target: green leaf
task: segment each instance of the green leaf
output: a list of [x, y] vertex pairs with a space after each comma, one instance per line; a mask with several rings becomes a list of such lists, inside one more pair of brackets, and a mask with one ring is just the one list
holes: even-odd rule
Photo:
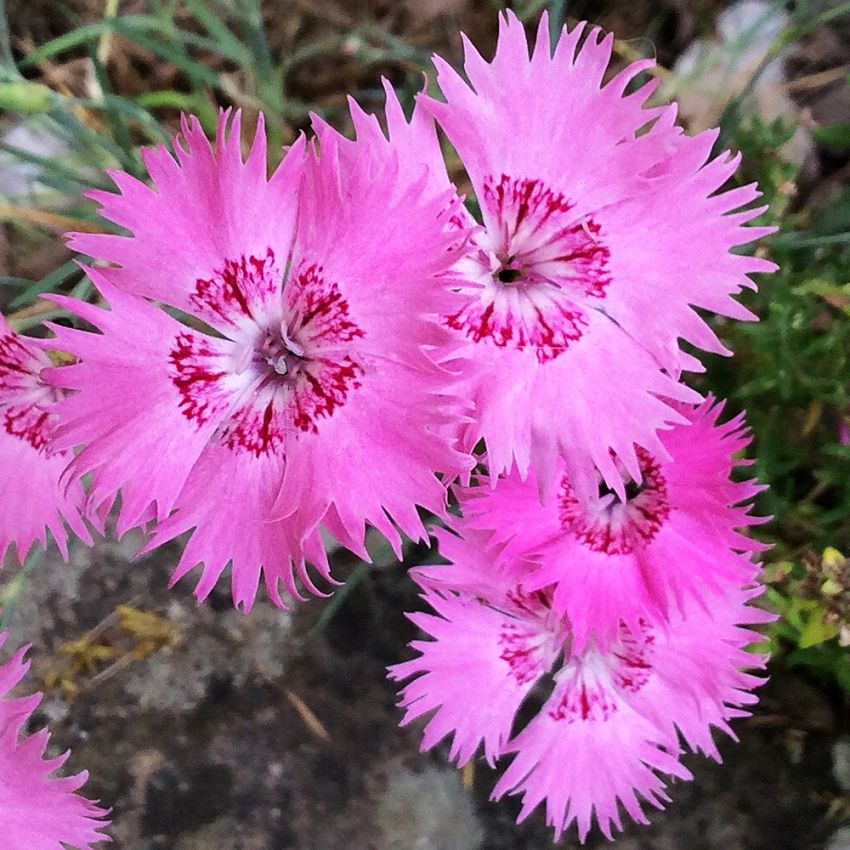
[[82, 26], [49, 41], [33, 51], [20, 62], [20, 67], [25, 69], [35, 68], [44, 61], [58, 55], [86, 44], [108, 33], [119, 31], [119, 21], [123, 22], [122, 27], [136, 26], [140, 29], [155, 30], [159, 29], [161, 24], [150, 16], [142, 15], [133, 15], [112, 19], [107, 19]]
[[201, 0], [184, 0], [194, 16], [215, 40], [217, 47], [217, 51], [220, 55], [225, 56], [242, 65], [247, 64], [247, 51], [245, 47], [233, 34], [221, 18], [210, 9], [208, 3]]
[[50, 89], [40, 83], [24, 81], [22, 82], [0, 82], [0, 110], [4, 110], [24, 114], [37, 114], [49, 111], [53, 103], [54, 94]]
[[828, 147], [843, 150], [850, 149], [850, 123], [845, 123], [823, 127], [819, 127], [812, 130], [812, 134], [815, 139]]
[[83, 274], [81, 270], [75, 261], [69, 261], [48, 275], [42, 280], [31, 285], [11, 302], [10, 308], [14, 310], [33, 302], [41, 293], [58, 290], [59, 286], [74, 276]]
[[799, 643], [800, 648], [804, 649], [818, 645], [837, 636], [839, 629], [836, 624], [828, 623], [824, 621], [822, 613], [814, 611], [805, 626], [800, 636]]

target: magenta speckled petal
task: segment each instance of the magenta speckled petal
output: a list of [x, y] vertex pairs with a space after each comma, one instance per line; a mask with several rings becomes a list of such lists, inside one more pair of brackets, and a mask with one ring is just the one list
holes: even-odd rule
[[621, 620], [633, 626], [644, 616], [663, 620], [687, 599], [701, 600], [728, 587], [752, 583], [758, 571], [748, 553], [764, 548], [741, 531], [763, 519], [751, 515], [752, 499], [761, 487], [751, 480], [737, 482], [732, 480], [736, 454], [750, 442], [741, 415], [721, 425], [716, 424], [723, 406], [710, 399], [696, 407], [676, 406], [686, 423], [662, 434], [663, 453], [655, 455], [639, 450], [639, 484], [623, 469], [627, 498], [623, 500], [603, 486], [587, 499], [579, 496], [562, 462], [555, 498], [541, 505], [534, 475], [523, 481], [516, 472], [491, 487], [480, 486], [461, 491], [459, 498], [464, 517], [454, 527], [465, 536], [467, 526], [484, 535], [484, 547], [493, 553], [494, 569], [505, 569], [531, 589], [552, 588], [554, 607], [571, 622], [574, 640], [579, 647], [592, 638], [605, 644], [616, 636]]
[[489, 63], [466, 41], [466, 80], [438, 56], [435, 60], [444, 101], [421, 95], [417, 104], [443, 127], [469, 174], [482, 215], [483, 227], [471, 232], [467, 254], [453, 270], [465, 303], [443, 321], [467, 347], [457, 354], [476, 413], [465, 433], [468, 448], [483, 439], [487, 445], [491, 475], [505, 474], [516, 465], [523, 478], [533, 468], [542, 493], [550, 493], [559, 456], [566, 462], [576, 490], [587, 497], [595, 466], [611, 486], [621, 487], [617, 468], [607, 459], [612, 448], [628, 469], [637, 468], [633, 442], [655, 453], [658, 433], [680, 420], [675, 409], [659, 399], [695, 403], [697, 395], [676, 382], [684, 369], [701, 369], [698, 359], [679, 350], [681, 339], [713, 352], [725, 351], [695, 307], [742, 319], [753, 318], [733, 297], [752, 284], [750, 274], [773, 270], [772, 262], [731, 252], [771, 231], [745, 225], [763, 210], [750, 207], [758, 195], [754, 185], [721, 192], [739, 161], [725, 154], [711, 160], [714, 131], [688, 138], [675, 124], [675, 107], [646, 105], [656, 83], [650, 82], [625, 95], [626, 87], [653, 63], [637, 61], [603, 85], [614, 39], [593, 28], [582, 42], [585, 24], [564, 31], [552, 49], [545, 14], [530, 55], [523, 26], [510, 11], [501, 18], [496, 54]]
[[[91, 846], [110, 839], [101, 832], [108, 824], [106, 811], [77, 793], [87, 780], [86, 772], [66, 777], [51, 776], [66, 762], [68, 754], [52, 759], [43, 758], [50, 734], [44, 730], [28, 737], [23, 737], [23, 728], [42, 698], [39, 694], [11, 699], [8, 692], [24, 678], [30, 663], [23, 661], [26, 650], [22, 649], [0, 668], [0, 822], [3, 847], [9, 850], [62, 850], [66, 845], [78, 850], [90, 850]], [[5, 642], [6, 632], [0, 634], [0, 649]]]
[[[483, 547], [480, 532], [472, 531], [467, 538], [441, 534], [441, 553], [454, 563], [418, 569], [414, 574], [435, 613], [410, 615], [430, 639], [413, 642], [418, 657], [390, 669], [393, 678], [410, 678], [400, 694], [406, 722], [432, 712], [424, 731], [423, 747], [429, 748], [445, 736], [453, 735], [451, 756], [465, 762], [483, 745], [488, 762], [509, 754], [514, 756], [493, 791], [495, 799], [509, 793], [522, 795], [521, 821], [541, 803], [557, 837], [574, 822], [582, 842], [595, 822], [609, 839], [614, 829], [622, 829], [621, 808], [634, 820], [645, 824], [644, 804], [660, 808], [668, 801], [664, 774], [687, 780], [692, 775], [680, 762], [680, 735], [689, 748], [716, 757], [712, 728], [734, 736], [728, 721], [746, 714], [761, 678], [745, 670], [764, 666], [765, 657], [745, 650], [759, 636], [750, 628], [771, 616], [749, 604], [759, 591], [732, 586], [703, 600], [705, 607], [689, 599], [662, 624], [639, 618], [632, 627], [622, 623], [606, 647], [592, 641], [579, 645], [567, 621], [554, 608], [551, 589], [534, 590], [493, 572], [492, 558]], [[519, 721], [521, 703], [534, 686], [551, 689], [541, 708], [507, 741], [508, 731]]]
[[[102, 214], [131, 231], [131, 237], [75, 235], [74, 247], [119, 266], [89, 270], [108, 309], [57, 296], [56, 301], [95, 327], [98, 333], [57, 327], [55, 345], [75, 356], [76, 364], [49, 370], [50, 381], [72, 394], [62, 402], [58, 448], [82, 447], [69, 469], [69, 478], [91, 473], [90, 503], [99, 508], [121, 495], [118, 531], [156, 519], [149, 547], [192, 530], [174, 580], [203, 563], [195, 595], [203, 599], [230, 563], [234, 602], [249, 609], [262, 576], [274, 601], [283, 605], [280, 585], [291, 595], [320, 591], [305, 564], [309, 560], [326, 583], [330, 578], [320, 538], [320, 523], [353, 551], [363, 551], [366, 525], [374, 526], [398, 545], [399, 529], [413, 539], [427, 537], [417, 507], [441, 514], [445, 509], [448, 482], [473, 464], [455, 445], [451, 427], [461, 403], [450, 390], [451, 376], [432, 356], [450, 337], [437, 318], [452, 309], [457, 297], [445, 275], [458, 257], [457, 232], [448, 225], [456, 204], [452, 190], [423, 198], [426, 167], [401, 168], [394, 142], [382, 135], [376, 121], [355, 110], [358, 138], [351, 142], [318, 121], [316, 145], [294, 144], [273, 176], [267, 179], [262, 126], [246, 162], [241, 161], [238, 119], [229, 128], [223, 116], [215, 145], [208, 143], [196, 121], [185, 122], [173, 156], [161, 148], [146, 157], [157, 192], [116, 173], [119, 194], [98, 194]], [[414, 128], [394, 113], [389, 123], [409, 146]], [[181, 308], [189, 322], [174, 319], [148, 298]]]
[[82, 539], [91, 544], [91, 537], [81, 517], [85, 494], [78, 481], [67, 487], [59, 480], [71, 457], [70, 453], [55, 450], [49, 445], [57, 428], [56, 402], [61, 393], [42, 380], [42, 372], [51, 365], [49, 358], [30, 341], [14, 332], [0, 314], [0, 490], [3, 494], [3, 509], [0, 513], [0, 565], [8, 548], [13, 546], [19, 559], [23, 560], [34, 543], [39, 542], [46, 547], [48, 530], [63, 554], [67, 558], [67, 525]]

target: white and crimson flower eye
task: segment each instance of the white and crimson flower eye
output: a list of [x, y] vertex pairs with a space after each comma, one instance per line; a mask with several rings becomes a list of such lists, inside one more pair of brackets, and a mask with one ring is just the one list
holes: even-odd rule
[[[400, 548], [400, 531], [414, 539], [427, 536], [417, 506], [440, 515], [445, 510], [447, 480], [469, 467], [472, 460], [455, 448], [450, 426], [462, 404], [447, 389], [447, 374], [431, 356], [449, 337], [438, 321], [456, 302], [446, 273], [460, 254], [451, 194], [422, 196], [425, 168], [401, 169], [395, 146], [371, 119], [355, 109], [356, 142], [319, 123], [314, 147], [296, 140], [271, 178], [267, 176], [264, 130], [259, 126], [248, 158], [243, 160], [238, 115], [229, 127], [225, 112], [212, 146], [195, 120], [185, 120], [172, 154], [163, 147], [144, 152], [154, 189], [118, 172], [114, 177], [119, 193], [94, 192], [102, 214], [132, 235], [75, 234], [72, 246], [108, 264], [88, 271], [108, 305], [108, 310], [57, 296], [59, 302], [97, 328], [97, 333], [55, 326], [56, 346], [73, 354], [77, 364], [47, 371], [51, 381], [68, 394], [57, 407], [62, 419], [55, 445], [64, 450], [79, 449], [68, 470], [72, 478], [91, 473], [90, 501], [95, 508], [112, 503], [121, 492], [118, 533], [154, 519], [148, 549], [191, 530], [173, 580], [204, 564], [195, 594], [204, 599], [229, 563], [235, 603], [250, 608], [261, 577], [275, 603], [306, 590], [319, 593], [306, 562], [331, 581], [319, 526], [365, 557], [365, 527], [370, 523]], [[392, 136], [410, 144], [413, 131], [390, 98]]]
[[523, 351], [530, 350], [541, 364], [563, 355], [587, 328], [588, 299], [603, 299], [610, 279], [607, 269], [608, 253], [594, 219], [571, 216], [574, 205], [536, 180], [511, 178], [504, 174], [497, 180], [488, 174], [483, 187], [482, 210], [487, 228], [473, 237], [469, 255], [457, 267], [474, 284], [458, 287], [467, 297], [467, 305], [444, 320], [447, 326], [475, 342]]
[[304, 263], [285, 276], [270, 248], [262, 259], [252, 256], [227, 261], [214, 278], [197, 280], [192, 299], [199, 311], [221, 330], [223, 340], [187, 329], [177, 332], [170, 354], [172, 380], [181, 394], [180, 407], [186, 417], [200, 428], [213, 416], [221, 420], [214, 438], [234, 452], [246, 451], [257, 457], [283, 451], [286, 440], [299, 432], [318, 433], [318, 421], [333, 414], [361, 384], [363, 371], [353, 343], [365, 334], [350, 318], [349, 306], [336, 283], [327, 281], [320, 266]]
[[[429, 714], [421, 743], [425, 750], [451, 735], [451, 758], [462, 764], [472, 758], [481, 745], [490, 764], [503, 756], [514, 756], [492, 792], [495, 799], [509, 793], [522, 795], [521, 822], [541, 803], [557, 838], [574, 822], [583, 842], [594, 822], [610, 840], [613, 829], [622, 829], [621, 805], [632, 819], [645, 823], [644, 804], [661, 808], [667, 800], [663, 775], [691, 779], [691, 774], [680, 762], [680, 734], [691, 750], [718, 756], [710, 735], [713, 727], [732, 734], [727, 721], [743, 714], [760, 679], [741, 668], [764, 666], [764, 657], [747, 653], [746, 646], [758, 637], [749, 627], [769, 617], [748, 604], [755, 592], [730, 588], [711, 599], [710, 611], [692, 602], [661, 626], [640, 618], [632, 627], [622, 622], [606, 648], [592, 641], [578, 646], [568, 622], [555, 610], [551, 590], [533, 591], [499, 577], [474, 532], [468, 541], [441, 534], [442, 551], [455, 562], [449, 566], [421, 568], [416, 577], [434, 613], [409, 615], [430, 639], [413, 642], [418, 657], [389, 669], [393, 679], [407, 680], [400, 693], [405, 723]], [[517, 732], [519, 709], [533, 689], [543, 705]]]
[[59, 479], [71, 456], [66, 452], [57, 452], [50, 445], [58, 422], [54, 404], [63, 393], [46, 383], [41, 377], [43, 370], [51, 365], [49, 358], [31, 341], [14, 332], [0, 314], [0, 488], [4, 494], [4, 508], [0, 515], [0, 565], [9, 546], [13, 546], [19, 559], [23, 560], [35, 542], [47, 546], [47, 530], [51, 534], [63, 555], [67, 557], [67, 525], [82, 539], [89, 543], [91, 539], [81, 515], [84, 499], [82, 487], [77, 481], [66, 487]]
[[529, 589], [553, 588], [553, 606], [572, 623], [573, 639], [579, 646], [592, 639], [604, 645], [616, 638], [621, 620], [633, 629], [643, 616], [663, 620], [688, 600], [705, 600], [723, 587], [747, 585], [755, 580], [758, 570], [750, 555], [765, 547], [742, 532], [763, 519], [751, 515], [753, 499], [762, 487], [751, 480], [733, 481], [734, 467], [747, 463], [735, 457], [751, 440], [741, 415], [718, 425], [723, 406], [710, 398], [698, 407], [675, 406], [685, 423], [663, 433], [663, 457], [638, 448], [638, 477], [620, 469], [626, 484], [618, 495], [599, 479], [596, 493], [580, 498], [563, 464], [557, 466], [559, 484], [555, 497], [542, 505], [534, 475], [523, 481], [515, 471], [492, 487], [476, 486], [457, 491], [463, 518], [451, 524], [462, 535], [471, 527], [482, 535], [482, 547], [494, 553], [495, 569], [504, 569]]
[[637, 454], [640, 470], [640, 481], [631, 480], [628, 473], [624, 473], [625, 486], [623, 500], [601, 481], [598, 498], [584, 502], [578, 498], [568, 476], [563, 476], [557, 496], [560, 520], [563, 530], [593, 551], [616, 555], [633, 553], [637, 549], [650, 544], [670, 514], [669, 498], [665, 479], [659, 462], [642, 448], [638, 448]]
[[434, 116], [457, 151], [472, 184], [483, 219], [453, 271], [463, 303], [442, 320], [456, 334], [451, 346], [475, 403], [474, 420], [463, 433], [470, 448], [485, 440], [491, 476], [506, 474], [515, 466], [523, 478], [533, 470], [542, 494], [551, 495], [557, 485], [556, 466], [562, 463], [580, 500], [593, 494], [598, 473], [614, 489], [639, 476], [635, 444], [660, 457], [664, 452], [657, 433], [681, 421], [674, 403], [697, 403], [700, 397], [678, 380], [682, 371], [699, 365], [679, 348], [681, 339], [707, 351], [726, 352], [694, 307], [738, 318], [754, 318], [732, 297], [752, 284], [749, 274], [774, 270], [771, 262], [731, 251], [772, 231], [768, 228], [744, 226], [764, 208], [746, 208], [759, 194], [753, 185], [720, 193], [739, 161], [726, 155], [710, 159], [716, 133], [688, 137], [674, 124], [675, 108], [646, 106], [656, 82], [648, 82], [627, 95], [626, 88], [653, 62], [637, 61], [603, 85], [613, 40], [594, 28], [582, 42], [585, 24], [563, 31], [554, 46], [550, 42], [547, 16], [543, 15], [531, 54], [522, 23], [509, 11], [501, 19], [496, 53], [489, 63], [466, 41], [464, 78], [439, 57], [434, 57], [443, 101], [420, 94], [418, 109]]

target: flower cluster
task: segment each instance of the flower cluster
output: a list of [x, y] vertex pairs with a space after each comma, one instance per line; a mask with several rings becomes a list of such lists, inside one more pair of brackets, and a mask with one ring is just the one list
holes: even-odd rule
[[[747, 651], [765, 614], [750, 603], [758, 595], [749, 506], [759, 487], [731, 478], [748, 437], [740, 416], [720, 424], [723, 403], [702, 399], [681, 377], [702, 367], [692, 351], [726, 352], [704, 315], [753, 318], [734, 297], [772, 263], [736, 249], [768, 232], [746, 224], [759, 214], [754, 185], [723, 191], [738, 158], [712, 154], [717, 132], [688, 136], [675, 124], [675, 106], [649, 106], [654, 83], [639, 83], [651, 61], [638, 61], [605, 82], [613, 38], [578, 25], [551, 44], [545, 15], [530, 52], [521, 23], [508, 12], [491, 62], [466, 45], [465, 78], [436, 57], [441, 100], [421, 94], [409, 119], [387, 84], [386, 129], [352, 103], [353, 141], [314, 117], [314, 138], [295, 141], [270, 177], [262, 122], [244, 156], [239, 115], [222, 114], [214, 144], [189, 117], [172, 147], [145, 151], [150, 185], [119, 171], [112, 174], [118, 191], [90, 193], [120, 233], [71, 235], [99, 295], [98, 304], [52, 295], [76, 320], [39, 346], [63, 352], [56, 366], [32, 343], [0, 325], [0, 451], [25, 459], [51, 498], [0, 523], [0, 551], [12, 540], [24, 551], [48, 529], [64, 545], [63, 519], [82, 537], [112, 511], [119, 534], [140, 526], [150, 548], [187, 534], [174, 581], [200, 566], [195, 595], [206, 598], [229, 565], [234, 604], [250, 610], [261, 580], [275, 603], [323, 592], [332, 579], [323, 540], [327, 535], [364, 558], [366, 527], [378, 529], [399, 552], [403, 536], [427, 541], [423, 512], [442, 521], [437, 537], [447, 565], [414, 571], [431, 612], [410, 615], [429, 639], [413, 643], [419, 656], [394, 668], [408, 722], [427, 714], [425, 748], [451, 735], [451, 757], [466, 763], [482, 748], [488, 762], [510, 757], [493, 795], [522, 794], [522, 818], [542, 802], [557, 836], [575, 821], [582, 841], [595, 821], [606, 835], [621, 827], [620, 808], [643, 822], [641, 800], [659, 807], [666, 798], [663, 775], [687, 779], [682, 746], [717, 757], [711, 728], [732, 734], [728, 720], [744, 713], [765, 657]], [[446, 172], [437, 126], [463, 161], [475, 198], [463, 199]]]

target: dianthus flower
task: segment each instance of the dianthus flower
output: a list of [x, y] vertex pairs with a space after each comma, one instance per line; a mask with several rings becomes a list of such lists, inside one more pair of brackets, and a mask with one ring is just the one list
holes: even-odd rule
[[[89, 850], [92, 844], [110, 839], [100, 831], [108, 824], [106, 811], [77, 793], [87, 780], [86, 772], [62, 778], [52, 776], [66, 761], [68, 754], [52, 759], [43, 759], [50, 734], [45, 730], [23, 738], [24, 727], [42, 698], [39, 694], [16, 698], [7, 696], [12, 688], [19, 683], [30, 667], [24, 660], [26, 649], [22, 649], [0, 668], [0, 833], [4, 850], [61, 850], [68, 845], [78, 850]], [[0, 649], [5, 642], [6, 632], [0, 634]]]
[[495, 56], [488, 64], [467, 40], [464, 79], [438, 56], [435, 61], [444, 102], [420, 95], [419, 106], [433, 115], [457, 151], [473, 186], [483, 224], [471, 238], [467, 254], [455, 269], [464, 303], [441, 321], [468, 345], [465, 373], [476, 411], [466, 439], [469, 448], [484, 438], [492, 476], [508, 472], [515, 463], [523, 478], [532, 466], [544, 493], [554, 484], [559, 453], [580, 495], [591, 493], [597, 468], [609, 484], [619, 488], [621, 467], [636, 479], [640, 467], [634, 444], [661, 454], [657, 432], [682, 418], [664, 399], [695, 403], [697, 396], [677, 380], [683, 368], [700, 369], [699, 361], [679, 349], [680, 338], [710, 352], [726, 351], [693, 306], [741, 319], [753, 316], [731, 297], [752, 284], [748, 274], [774, 270], [770, 261], [730, 251], [765, 234], [771, 229], [743, 226], [764, 209], [742, 209], [759, 196], [754, 184], [719, 193], [740, 160], [727, 154], [711, 159], [717, 131], [687, 138], [675, 124], [675, 107], [646, 107], [656, 81], [625, 91], [653, 62], [638, 60], [602, 86], [614, 39], [593, 29], [579, 48], [585, 24], [564, 31], [553, 49], [544, 14], [531, 57], [522, 25], [510, 11], [502, 18]]
[[573, 640], [580, 648], [593, 635], [603, 646], [616, 637], [622, 621], [633, 629], [643, 616], [662, 619], [688, 599], [707, 605], [710, 598], [727, 586], [753, 583], [758, 569], [749, 554], [765, 547], [740, 531], [765, 519], [750, 515], [753, 497], [763, 488], [753, 480], [733, 481], [733, 470], [750, 462], [735, 457], [751, 441], [742, 414], [718, 425], [723, 405], [710, 398], [697, 407], [676, 406], [685, 422], [662, 434], [664, 455], [656, 456], [638, 448], [640, 477], [634, 481], [624, 469], [625, 493], [622, 499], [600, 481], [598, 491], [588, 499], [579, 498], [562, 464], [558, 464], [559, 482], [553, 499], [541, 505], [533, 474], [524, 482], [516, 472], [498, 482], [497, 487], [477, 486], [458, 492], [464, 517], [456, 526], [461, 534], [466, 525], [482, 531], [495, 570], [507, 570], [530, 591], [551, 587], [553, 607], [570, 621]]
[[613, 828], [622, 829], [620, 805], [634, 821], [647, 822], [639, 797], [659, 809], [669, 800], [661, 774], [689, 780], [692, 774], [681, 764], [679, 735], [690, 749], [720, 759], [712, 737], [712, 726], [734, 737], [728, 720], [747, 714], [745, 707], [757, 701], [751, 691], [762, 679], [743, 668], [762, 667], [766, 658], [746, 652], [745, 646], [759, 638], [749, 627], [770, 617], [748, 603], [757, 591], [732, 588], [712, 598], [710, 610], [689, 600], [662, 625], [641, 618], [631, 627], [622, 622], [615, 639], [604, 649], [592, 641], [577, 650], [569, 624], [555, 610], [550, 589], [531, 590], [494, 575], [479, 534], [473, 531], [464, 539], [443, 535], [440, 549], [453, 565], [419, 570], [416, 577], [433, 612], [408, 615], [431, 639], [412, 642], [420, 656], [390, 669], [393, 679], [413, 678], [401, 691], [401, 704], [406, 710], [403, 725], [431, 713], [424, 730], [423, 750], [452, 735], [451, 758], [462, 764], [472, 758], [481, 745], [490, 764], [510, 753], [514, 757], [492, 792], [495, 800], [508, 793], [523, 794], [520, 822], [542, 802], [557, 837], [575, 821], [583, 842], [594, 821], [610, 840]]
[[60, 393], [41, 379], [42, 371], [51, 365], [50, 359], [29, 340], [13, 331], [0, 314], [0, 490], [3, 494], [3, 509], [0, 513], [0, 565], [9, 545], [14, 546], [19, 559], [23, 560], [35, 541], [47, 546], [48, 529], [63, 555], [67, 558], [67, 534], [65, 522], [83, 539], [92, 543], [80, 513], [84, 497], [81, 485], [76, 481], [69, 487], [60, 484], [60, 477], [70, 458], [69, 453], [52, 451], [49, 446], [57, 421], [53, 406]]
[[[70, 467], [74, 476], [92, 472], [91, 499], [98, 506], [122, 494], [118, 532], [156, 517], [152, 546], [194, 528], [175, 573], [175, 580], [201, 562], [205, 566], [195, 593], [203, 599], [231, 561], [234, 601], [250, 608], [262, 572], [271, 598], [283, 605], [278, 584], [297, 595], [296, 579], [315, 592], [304, 559], [329, 578], [319, 522], [347, 547], [364, 554], [365, 523], [373, 525], [399, 546], [397, 526], [413, 539], [426, 536], [416, 505], [441, 514], [447, 487], [434, 473], [451, 477], [470, 465], [446, 437], [456, 402], [445, 393], [446, 376], [428, 354], [448, 336], [437, 320], [455, 297], [441, 275], [456, 258], [446, 221], [452, 210], [448, 197], [422, 200], [425, 168], [401, 170], [392, 142], [376, 131], [350, 142], [325, 125], [317, 125], [318, 152], [297, 141], [268, 180], [264, 131], [260, 126], [246, 161], [241, 156], [238, 116], [228, 132], [224, 115], [212, 148], [196, 120], [186, 121], [175, 145], [176, 160], [164, 147], [144, 152], [154, 189], [121, 172], [113, 174], [119, 194], [95, 192], [102, 215], [130, 231], [130, 236], [77, 234], [72, 247], [118, 266], [89, 270], [109, 310], [58, 297], [58, 302], [95, 326], [100, 334], [55, 327], [57, 347], [70, 351], [80, 362], [52, 372], [52, 381], [72, 393], [60, 406], [63, 422], [57, 446], [84, 446]], [[151, 301], [163, 302], [182, 311], [182, 322]]]

